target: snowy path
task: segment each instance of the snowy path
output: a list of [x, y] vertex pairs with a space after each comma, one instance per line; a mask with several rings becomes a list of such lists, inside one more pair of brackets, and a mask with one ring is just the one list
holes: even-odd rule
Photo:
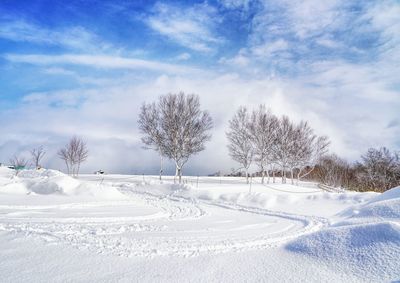
[[205, 253], [218, 253], [275, 247], [301, 235], [318, 230], [326, 224], [326, 220], [322, 218], [296, 215], [240, 206], [224, 202], [202, 201], [183, 198], [175, 194], [159, 195], [137, 190], [139, 182], [121, 181], [111, 184], [128, 197], [127, 201], [65, 204], [43, 206], [0, 206], [0, 230], [9, 231], [18, 235], [39, 237], [48, 244], [67, 243], [79, 249], [87, 249], [97, 253], [131, 257], [132, 256], [148, 257], [159, 256], [193, 256]]

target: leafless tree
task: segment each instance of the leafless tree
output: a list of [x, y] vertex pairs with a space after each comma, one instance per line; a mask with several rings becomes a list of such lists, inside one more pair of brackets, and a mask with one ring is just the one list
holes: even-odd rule
[[294, 126], [287, 116], [283, 116], [280, 120], [276, 131], [276, 136], [277, 138], [273, 146], [273, 159], [276, 164], [278, 164], [281, 169], [282, 183], [286, 183], [286, 171], [290, 168], [292, 157], [292, 153], [294, 145], [294, 139], [295, 131]]
[[316, 172], [317, 180], [321, 183], [329, 186], [336, 187], [348, 187], [349, 183], [349, 178], [351, 175], [351, 166], [347, 161], [342, 159], [334, 154], [330, 154], [332, 155], [327, 155], [322, 157], [318, 163], [316, 168]]
[[368, 150], [366, 154], [361, 157], [362, 161], [359, 165], [359, 170], [357, 176], [359, 181], [363, 187], [373, 190], [378, 191], [384, 191], [389, 189], [395, 186], [400, 184], [400, 179], [397, 171], [399, 166], [399, 158], [397, 153], [391, 153], [387, 148], [383, 147], [379, 149], [372, 148]]
[[231, 158], [240, 164], [245, 171], [246, 177], [247, 184], [249, 181], [248, 177], [249, 177], [248, 171], [253, 159], [254, 152], [253, 151], [252, 136], [250, 130], [250, 118], [246, 107], [240, 107], [229, 122], [229, 129], [226, 134], [229, 142], [228, 147]]
[[165, 154], [163, 151], [163, 134], [161, 126], [160, 112], [159, 109], [155, 103], [149, 104], [143, 104], [140, 111], [139, 118], [138, 122], [140, 131], [144, 135], [141, 139], [145, 145], [144, 149], [152, 149], [157, 151], [160, 157], [160, 164], [159, 179], [162, 180], [163, 168], [163, 157]]
[[277, 128], [279, 124], [277, 117], [272, 114], [270, 110], [266, 110], [265, 105], [260, 105], [257, 110], [253, 111], [251, 117], [250, 128], [251, 140], [253, 145], [254, 159], [261, 171], [262, 179], [262, 183], [264, 183], [265, 173], [267, 173], [268, 180], [268, 184], [270, 180], [268, 165], [272, 166], [273, 156], [273, 147], [275, 142], [277, 138], [276, 134]]
[[67, 173], [70, 174], [71, 174], [71, 169], [73, 165], [72, 158], [71, 154], [68, 148], [68, 144], [65, 148], [61, 148], [57, 153], [58, 157], [64, 161], [67, 169]]
[[302, 178], [310, 174], [315, 168], [320, 159], [327, 153], [330, 142], [326, 136], [319, 137], [314, 133], [313, 129], [309, 126], [307, 122], [301, 121], [295, 128], [292, 136], [293, 140], [293, 145], [291, 149], [290, 159], [289, 163], [291, 172], [292, 185], [294, 182], [294, 171], [297, 167], [297, 183]]
[[44, 156], [46, 152], [45, 151], [43, 147], [44, 146], [40, 146], [36, 148], [35, 148], [30, 151], [32, 157], [32, 161], [35, 166], [36, 169], [40, 168], [40, 162]]
[[205, 144], [211, 137], [209, 132], [213, 125], [212, 120], [208, 112], [200, 110], [200, 104], [199, 97], [193, 94], [187, 95], [182, 92], [178, 94], [168, 94], [160, 97], [157, 104], [149, 104], [142, 106], [142, 112], [139, 118], [139, 127], [145, 135], [143, 142], [147, 145], [153, 146], [161, 155], [171, 159], [175, 162], [176, 170], [176, 175], [181, 183], [183, 167], [191, 156], [205, 149]]
[[66, 146], [58, 151], [58, 155], [66, 164], [67, 169], [68, 173], [75, 177], [78, 176], [80, 169], [81, 165], [87, 158], [89, 153], [87, 147], [86, 143], [81, 137], [73, 136]]
[[15, 155], [9, 160], [11, 167], [12, 165], [15, 171], [15, 173], [17, 176], [20, 170], [25, 168], [28, 164], [28, 160], [23, 157], [21, 157], [19, 156]]

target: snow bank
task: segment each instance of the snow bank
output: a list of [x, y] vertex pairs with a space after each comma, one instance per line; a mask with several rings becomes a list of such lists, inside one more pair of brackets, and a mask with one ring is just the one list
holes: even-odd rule
[[364, 205], [350, 208], [339, 214], [340, 216], [345, 217], [352, 220], [358, 220], [361, 218], [383, 218], [400, 219], [400, 187], [396, 187], [372, 199]]
[[38, 194], [61, 194], [72, 195], [76, 194], [76, 189], [80, 186], [81, 182], [58, 171], [42, 169], [43, 170], [24, 170], [19, 173], [18, 177], [18, 181], [22, 182], [25, 185], [28, 192], [32, 192]]
[[85, 196], [103, 199], [122, 199], [126, 197], [116, 189], [110, 186], [104, 186], [100, 184], [85, 182], [75, 179], [58, 171], [45, 169], [39, 170], [23, 170], [16, 177], [12, 170], [0, 170], [0, 193], [13, 194], [26, 194], [49, 195], [80, 196]]
[[372, 274], [377, 272], [381, 272], [383, 277], [387, 276], [391, 277], [397, 273], [400, 267], [398, 257], [400, 254], [400, 188], [394, 188], [372, 199], [365, 204], [348, 209], [339, 214], [341, 221], [335, 223], [331, 226], [314, 233], [303, 236], [289, 243], [286, 247], [289, 251], [307, 255], [328, 261], [332, 264], [336, 264], [359, 270]]

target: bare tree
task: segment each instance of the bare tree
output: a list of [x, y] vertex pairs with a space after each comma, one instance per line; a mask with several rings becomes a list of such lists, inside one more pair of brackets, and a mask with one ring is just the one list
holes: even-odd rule
[[368, 150], [366, 154], [361, 157], [362, 161], [359, 165], [359, 170], [357, 176], [361, 186], [367, 189], [371, 189], [377, 191], [384, 191], [389, 189], [395, 186], [400, 184], [400, 179], [397, 171], [399, 166], [399, 158], [397, 153], [391, 153], [387, 148], [383, 147], [379, 149], [372, 148]]
[[316, 168], [316, 176], [318, 181], [323, 184], [334, 187], [348, 187], [351, 168], [350, 164], [346, 160], [342, 159], [334, 154], [330, 154], [332, 155], [327, 155], [322, 157], [319, 162]]
[[320, 159], [327, 153], [330, 142], [326, 136], [319, 137], [314, 133], [313, 129], [309, 126], [307, 122], [301, 121], [294, 129], [292, 136], [293, 140], [293, 146], [291, 147], [291, 151], [289, 165], [290, 166], [292, 185], [294, 182], [294, 171], [297, 167], [297, 184], [300, 179], [310, 174], [315, 168]]
[[252, 112], [251, 118], [250, 127], [251, 140], [253, 144], [254, 155], [254, 159], [261, 171], [262, 177], [262, 183], [264, 183], [265, 173], [267, 173], [268, 181], [269, 184], [270, 178], [269, 171], [267, 166], [272, 165], [273, 157], [273, 146], [277, 138], [276, 133], [278, 125], [279, 125], [277, 117], [272, 114], [270, 110], [267, 111], [264, 105], [260, 105], [258, 109]]
[[80, 169], [81, 165], [87, 158], [89, 153], [87, 147], [86, 143], [81, 137], [73, 136], [69, 142], [66, 146], [58, 151], [58, 155], [66, 164], [67, 169], [68, 173], [75, 177], [78, 176]]
[[46, 152], [45, 151], [43, 147], [44, 146], [40, 146], [36, 148], [35, 148], [30, 151], [32, 157], [32, 161], [35, 166], [36, 169], [39, 169], [40, 167], [40, 163]]
[[147, 104], [144, 103], [141, 108], [138, 122], [140, 131], [144, 135], [141, 139], [145, 145], [144, 149], [152, 149], [157, 151], [160, 157], [160, 162], [159, 179], [162, 180], [163, 168], [163, 157], [165, 154], [163, 151], [163, 137], [161, 125], [160, 113], [159, 109], [155, 103]]
[[276, 136], [277, 138], [273, 146], [273, 159], [277, 165], [278, 164], [281, 169], [282, 183], [286, 183], [286, 171], [290, 168], [292, 157], [292, 151], [294, 146], [294, 137], [295, 133], [294, 126], [287, 116], [283, 116], [279, 121], [279, 124], [276, 131]]
[[65, 148], [60, 149], [57, 153], [58, 157], [64, 161], [67, 169], [67, 173], [68, 175], [71, 174], [71, 169], [73, 165], [72, 160], [72, 156], [71, 156], [67, 145]]
[[22, 157], [15, 155], [9, 160], [11, 166], [14, 168], [16, 176], [21, 171], [19, 170], [25, 169], [25, 168], [28, 164], [28, 160], [23, 157]]
[[183, 167], [191, 156], [205, 149], [205, 142], [210, 140], [211, 136], [209, 132], [213, 125], [212, 120], [208, 112], [200, 110], [200, 104], [199, 97], [193, 94], [185, 95], [182, 91], [178, 94], [168, 94], [159, 98], [158, 104], [149, 104], [142, 106], [142, 112], [139, 118], [139, 127], [145, 135], [143, 142], [147, 145], [153, 146], [158, 151], [161, 156], [166, 156], [174, 161], [176, 168], [176, 172], [175, 177], [178, 177], [180, 183], [182, 178], [182, 171]]
[[240, 107], [229, 122], [229, 130], [226, 134], [229, 142], [228, 147], [231, 158], [240, 164], [245, 171], [246, 177], [247, 184], [249, 181], [248, 177], [249, 177], [248, 171], [253, 159], [254, 151], [253, 153], [252, 136], [250, 130], [250, 118], [246, 107]]

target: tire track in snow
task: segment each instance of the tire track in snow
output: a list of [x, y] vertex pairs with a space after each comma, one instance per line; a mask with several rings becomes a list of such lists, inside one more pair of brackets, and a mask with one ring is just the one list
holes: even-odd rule
[[[165, 195], [159, 195], [136, 190], [132, 184], [123, 184], [116, 185], [120, 191], [134, 200], [139, 200], [160, 210], [163, 217], [144, 219], [118, 219], [114, 222], [89, 221], [84, 218], [77, 218], [73, 221], [63, 222], [51, 216], [35, 222], [23, 219], [17, 222], [9, 221], [0, 224], [0, 229], [20, 235], [38, 237], [47, 244], [67, 243], [79, 249], [87, 249], [94, 252], [129, 257], [179, 256], [186, 257], [212, 253], [222, 253], [240, 251], [252, 249], [264, 249], [278, 246], [304, 234], [316, 231], [328, 223], [324, 218], [312, 217], [272, 211], [260, 208], [248, 207], [232, 203], [200, 200], [187, 198], [180, 196], [175, 192]], [[256, 223], [250, 224], [255, 218], [260, 218]], [[80, 206], [76, 204], [68, 209], [73, 209]]]

